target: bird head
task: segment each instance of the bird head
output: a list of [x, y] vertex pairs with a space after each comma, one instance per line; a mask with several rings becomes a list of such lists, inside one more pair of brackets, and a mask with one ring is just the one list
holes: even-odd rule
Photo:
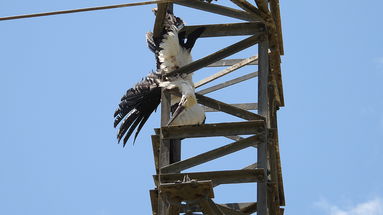
[[184, 110], [193, 106], [197, 104], [197, 100], [194, 93], [187, 93], [182, 96], [180, 102], [179, 102], [177, 107], [167, 125], [171, 125], [174, 121]]

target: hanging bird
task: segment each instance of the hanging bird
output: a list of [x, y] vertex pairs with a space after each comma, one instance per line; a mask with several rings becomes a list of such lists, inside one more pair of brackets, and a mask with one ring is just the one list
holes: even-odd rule
[[151, 73], [144, 78], [132, 88], [128, 90], [122, 98], [120, 103], [114, 115], [115, 119], [114, 123], [114, 127], [120, 126], [117, 137], [119, 142], [123, 137], [123, 144], [124, 146], [136, 128], [134, 141], [145, 123], [152, 113], [157, 108], [161, 101], [161, 88], [178, 92], [182, 97], [171, 96], [172, 116], [167, 125], [183, 125], [202, 124], [205, 119], [205, 114], [203, 109], [197, 102], [195, 94], [194, 84], [192, 80], [192, 74], [183, 74], [170, 77], [163, 80], [162, 75], [171, 72], [192, 62], [191, 51], [197, 39], [203, 32], [205, 28], [198, 28], [192, 32], [186, 37], [184, 32], [180, 33], [180, 31], [184, 25], [181, 19], [168, 12], [166, 15], [164, 23], [164, 31], [160, 39], [156, 42], [153, 38], [153, 35], [150, 31], [146, 36], [149, 48], [155, 53], [157, 64], [157, 71]]

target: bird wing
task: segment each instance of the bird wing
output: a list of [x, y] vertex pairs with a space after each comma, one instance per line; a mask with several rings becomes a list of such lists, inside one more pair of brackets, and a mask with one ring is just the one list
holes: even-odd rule
[[120, 123], [120, 127], [117, 136], [119, 142], [125, 135], [123, 142], [124, 146], [131, 135], [136, 128], [135, 140], [138, 134], [145, 123], [154, 110], [155, 111], [157, 107], [160, 103], [161, 95], [161, 89], [159, 85], [159, 74], [155, 73], [151, 73], [141, 81], [132, 88], [127, 90], [126, 94], [122, 97], [119, 106], [114, 114], [114, 127], [117, 127]]
[[153, 33], [151, 32], [147, 32], [146, 34], [146, 38], [148, 46], [148, 47], [152, 52], [156, 54], [158, 52], [158, 48], [154, 41], [153, 37]]
[[207, 28], [203, 27], [200, 27], [196, 29], [188, 34], [187, 38], [187, 42], [184, 44], [184, 48], [189, 49], [191, 51], [192, 47], [193, 48], [196, 41], [202, 34], [205, 30]]

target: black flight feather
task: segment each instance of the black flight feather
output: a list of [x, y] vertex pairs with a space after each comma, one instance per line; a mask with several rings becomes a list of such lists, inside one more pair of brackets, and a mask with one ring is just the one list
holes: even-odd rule
[[[156, 109], [160, 103], [161, 95], [161, 89], [159, 86], [159, 80], [161, 75], [157, 73], [151, 73], [141, 81], [132, 88], [127, 90], [126, 94], [122, 97], [119, 106], [114, 114], [115, 119], [114, 122], [114, 127], [117, 127], [120, 123], [120, 126], [117, 137], [119, 141], [125, 136], [123, 143], [124, 147], [127, 141], [135, 129], [137, 128], [136, 133], [135, 140], [143, 125], [149, 117]], [[139, 126], [137, 129], [138, 124]]]
[[124, 139], [123, 146], [125, 146], [127, 141], [133, 132], [136, 127], [137, 127], [140, 122], [145, 116], [144, 114], [140, 114], [135, 120], [133, 124], [130, 127], [128, 131], [125, 135]]
[[[200, 27], [195, 29], [186, 36], [186, 31], [181, 31], [178, 33], [179, 43], [182, 47], [186, 49], [190, 52], [191, 50], [194, 46], [196, 41], [206, 29], [205, 27]], [[185, 39], [187, 39], [186, 42], [185, 44]]]

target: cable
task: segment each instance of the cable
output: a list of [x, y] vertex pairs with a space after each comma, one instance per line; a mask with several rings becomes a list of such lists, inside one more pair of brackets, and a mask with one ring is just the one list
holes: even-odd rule
[[0, 18], [0, 21], [2, 21], [18, 19], [28, 18], [46, 16], [64, 14], [74, 13], [92, 11], [101, 10], [119, 8], [128, 7], [145, 5], [161, 3], [171, 3], [180, 0], [155, 0], [153, 1], [149, 1], [133, 3], [122, 4], [116, 5], [104, 6], [87, 8], [75, 9], [71, 10], [67, 10], [51, 12], [32, 14], [23, 15], [4, 17]]

